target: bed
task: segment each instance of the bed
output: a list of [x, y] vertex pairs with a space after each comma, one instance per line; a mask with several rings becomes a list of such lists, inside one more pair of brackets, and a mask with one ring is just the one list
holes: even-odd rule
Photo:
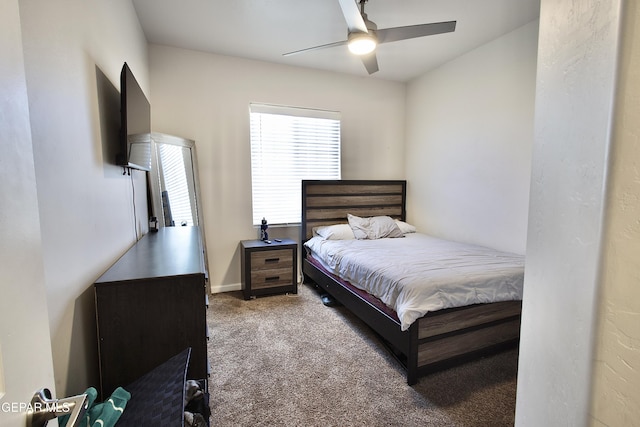
[[[336, 268], [336, 263], [321, 259], [321, 251], [313, 229], [347, 223], [349, 214], [352, 218], [389, 217], [406, 225], [406, 181], [396, 180], [341, 180], [337, 181], [303, 180], [302, 185], [302, 241], [304, 245], [302, 267], [304, 282], [314, 284], [350, 310], [376, 332], [390, 351], [404, 367], [409, 385], [415, 384], [422, 375], [493, 352], [517, 345], [520, 327], [521, 301], [521, 282], [523, 274], [523, 262], [514, 274], [519, 277], [519, 290], [512, 289], [513, 283], [507, 285], [506, 296], [501, 290], [497, 301], [481, 297], [480, 302], [469, 303], [463, 298], [451, 297], [454, 303], [431, 302], [424, 314], [411, 310], [408, 317], [401, 306], [396, 310], [388, 305], [389, 297], [383, 293], [379, 298], [366, 291], [367, 282], [375, 282], [371, 272], [365, 273], [367, 280], [359, 279], [357, 275], [349, 275], [349, 268]], [[386, 245], [414, 244], [421, 237], [406, 234], [404, 238], [382, 239]], [[360, 254], [375, 254], [367, 245], [359, 248]], [[379, 259], [380, 255], [360, 257], [363, 263], [368, 259]], [[333, 251], [334, 242], [321, 242]], [[374, 244], [366, 241], [349, 242], [360, 245]], [[518, 265], [518, 255], [508, 259]], [[372, 292], [377, 291], [374, 285]]]

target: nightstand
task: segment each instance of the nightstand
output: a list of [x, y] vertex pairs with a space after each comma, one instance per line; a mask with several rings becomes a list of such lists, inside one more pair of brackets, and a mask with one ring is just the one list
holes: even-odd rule
[[297, 243], [290, 239], [282, 239], [281, 243], [271, 239], [271, 244], [258, 240], [251, 240], [241, 241], [241, 277], [243, 294], [246, 300], [258, 296], [276, 293], [297, 293]]

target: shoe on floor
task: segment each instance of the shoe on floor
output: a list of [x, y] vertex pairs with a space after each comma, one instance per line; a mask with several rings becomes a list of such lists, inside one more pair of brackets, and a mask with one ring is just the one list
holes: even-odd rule
[[330, 307], [336, 306], [340, 304], [330, 295], [328, 294], [322, 294], [321, 296], [321, 300], [324, 305]]

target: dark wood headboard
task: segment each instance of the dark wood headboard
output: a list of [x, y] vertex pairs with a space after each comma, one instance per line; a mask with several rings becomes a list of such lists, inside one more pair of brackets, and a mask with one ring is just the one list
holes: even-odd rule
[[363, 217], [387, 215], [395, 219], [406, 221], [406, 180], [302, 180], [302, 214], [301, 241], [304, 242], [312, 237], [312, 227], [343, 223], [347, 223], [347, 213]]

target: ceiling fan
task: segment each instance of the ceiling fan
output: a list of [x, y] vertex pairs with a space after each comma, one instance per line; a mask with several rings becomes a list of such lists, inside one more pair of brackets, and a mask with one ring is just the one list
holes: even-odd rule
[[[364, 10], [366, 0], [339, 0], [340, 5], [348, 27], [348, 36], [347, 40], [317, 46], [286, 53], [282, 56], [287, 56], [310, 51], [343, 45], [347, 45], [351, 52], [360, 56], [368, 73], [373, 74], [379, 70], [375, 51], [376, 46], [380, 44], [455, 31], [456, 21], [440, 22], [382, 29], [378, 29], [375, 23], [369, 20]], [[355, 1], [361, 5], [359, 9]]]

